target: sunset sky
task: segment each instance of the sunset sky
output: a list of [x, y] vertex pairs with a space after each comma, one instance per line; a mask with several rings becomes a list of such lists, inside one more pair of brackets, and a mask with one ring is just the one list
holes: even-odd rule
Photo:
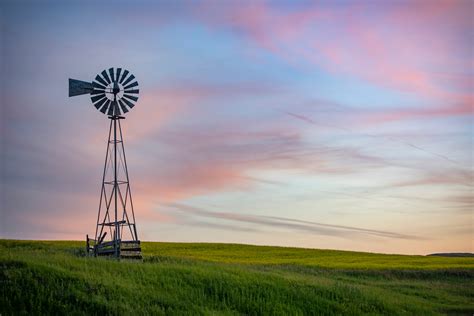
[[140, 83], [140, 100], [122, 123], [140, 240], [244, 243], [409, 254], [440, 252], [473, 252], [473, 145], [474, 1], [217, 1], [213, 2], [179, 1], [3, 1], [0, 5], [1, 92], [0, 123], [0, 237], [23, 239], [85, 239], [85, 234], [94, 234], [109, 120], [94, 108], [88, 96], [68, 97], [68, 78], [90, 81], [105, 68], [122, 67], [130, 70]]

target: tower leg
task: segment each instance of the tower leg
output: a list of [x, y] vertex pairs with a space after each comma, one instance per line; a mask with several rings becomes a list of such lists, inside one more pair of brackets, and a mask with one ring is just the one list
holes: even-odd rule
[[119, 259], [120, 253], [120, 228], [117, 215], [118, 210], [117, 208], [118, 196], [117, 167], [117, 116], [112, 117], [114, 128], [114, 142], [113, 140], [114, 146], [114, 190], [113, 188], [114, 196], [114, 212], [115, 230], [114, 239], [115, 257]]

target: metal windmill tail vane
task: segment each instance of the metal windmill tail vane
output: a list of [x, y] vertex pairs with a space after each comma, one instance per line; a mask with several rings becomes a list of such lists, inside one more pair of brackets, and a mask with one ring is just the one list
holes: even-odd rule
[[69, 78], [69, 97], [90, 94], [92, 103], [101, 113], [108, 115], [110, 122], [100, 198], [95, 235], [93, 239], [86, 235], [86, 246], [87, 254], [92, 256], [109, 256], [119, 258], [142, 259], [140, 241], [138, 237], [127, 165], [125, 153], [123, 137], [120, 120], [125, 119], [124, 115], [132, 109], [138, 100], [138, 83], [130, 72], [121, 68], [110, 68], [99, 73], [92, 82], [88, 82]]

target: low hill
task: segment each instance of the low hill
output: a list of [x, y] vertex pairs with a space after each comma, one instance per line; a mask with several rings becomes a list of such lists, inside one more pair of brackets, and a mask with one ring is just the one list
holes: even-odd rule
[[431, 256], [448, 257], [474, 257], [474, 253], [433, 253], [435, 254], [430, 254], [427, 256]]
[[21, 314], [170, 314], [275, 315], [346, 314], [399, 315], [474, 314], [474, 258], [390, 255], [324, 250], [209, 243], [143, 243], [144, 262], [130, 262], [84, 257], [84, 243], [75, 241], [26, 241], [0, 240], [0, 315]]

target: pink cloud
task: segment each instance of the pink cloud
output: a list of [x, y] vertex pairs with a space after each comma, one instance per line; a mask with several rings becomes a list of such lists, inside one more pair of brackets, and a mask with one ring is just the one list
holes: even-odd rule
[[462, 103], [457, 103], [446, 106], [430, 107], [419, 109], [406, 108], [380, 111], [372, 111], [368, 113], [362, 113], [357, 118], [362, 124], [371, 123], [379, 123], [402, 120], [408, 119], [429, 118], [456, 116], [470, 115], [474, 114], [474, 102], [472, 102], [472, 97], [465, 97], [466, 101]]
[[194, 112], [201, 112], [206, 110], [202, 103], [206, 101], [229, 97], [236, 98], [252, 95], [253, 96], [267, 95], [282, 92], [275, 88], [264, 84], [256, 85], [253, 83], [246, 83], [223, 85], [209, 85], [192, 82], [180, 82], [174, 84], [158, 85], [149, 90], [140, 98], [139, 103], [140, 111], [133, 111], [128, 115], [129, 119], [123, 122], [127, 129], [127, 140], [133, 141], [149, 137], [157, 132], [166, 123], [183, 117], [187, 114]]
[[161, 131], [153, 137], [153, 143], [147, 143], [150, 155], [143, 156], [140, 161], [136, 161], [146, 173], [136, 174], [134, 187], [143, 200], [159, 202], [172, 202], [187, 199], [196, 196], [234, 190], [251, 190], [255, 185], [268, 184], [264, 179], [253, 179], [252, 172], [256, 170], [289, 170], [302, 171], [313, 174], [344, 175], [370, 168], [382, 167], [388, 164], [382, 159], [365, 154], [354, 148], [337, 147], [318, 145], [308, 146], [300, 132], [287, 121], [277, 127], [262, 123], [258, 126], [244, 126], [239, 122], [227, 123], [221, 126], [217, 125], [190, 127], [178, 130], [169, 127]]
[[[446, 104], [442, 108], [425, 111], [415, 111], [414, 116], [431, 115], [450, 115], [469, 114], [472, 110], [472, 86], [466, 83], [466, 75], [462, 73], [473, 69], [469, 40], [472, 34], [472, 4], [467, 1], [417, 1], [408, 3], [378, 5], [371, 2], [329, 6], [316, 5], [285, 11], [274, 5], [261, 2], [243, 3], [236, 5], [213, 6], [209, 5], [199, 11], [198, 16], [210, 25], [234, 30], [244, 35], [260, 47], [296, 65], [303, 66], [309, 63], [337, 74], [347, 74], [367, 80], [375, 84], [415, 94], [426, 99], [440, 101]], [[392, 117], [406, 118], [410, 116], [411, 112], [397, 114], [393, 112]], [[451, 84], [445, 84], [447, 75]]]

